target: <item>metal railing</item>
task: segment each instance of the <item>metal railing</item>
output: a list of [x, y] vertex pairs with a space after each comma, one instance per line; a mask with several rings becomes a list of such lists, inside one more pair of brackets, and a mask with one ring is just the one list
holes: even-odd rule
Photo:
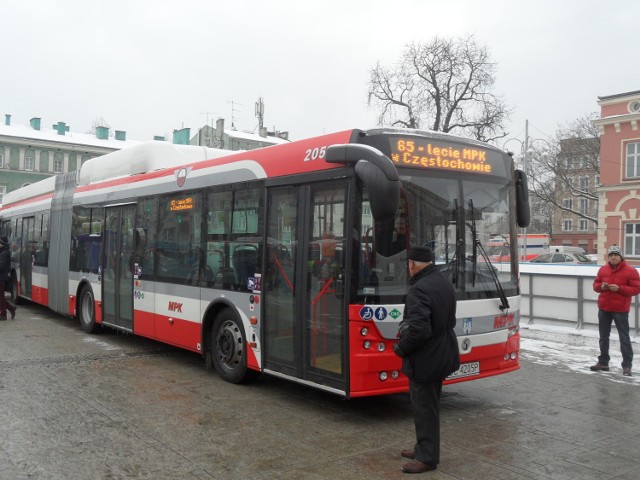
[[[593, 282], [597, 274], [599, 266], [565, 265], [558, 266], [552, 265], [542, 265], [520, 264], [521, 306], [521, 320], [530, 324], [538, 322], [563, 326], [573, 326], [579, 330], [588, 327], [598, 327], [598, 309], [597, 304], [598, 294], [593, 289]], [[631, 329], [635, 331], [636, 336], [640, 335], [640, 301], [637, 295], [632, 301], [629, 319]]]

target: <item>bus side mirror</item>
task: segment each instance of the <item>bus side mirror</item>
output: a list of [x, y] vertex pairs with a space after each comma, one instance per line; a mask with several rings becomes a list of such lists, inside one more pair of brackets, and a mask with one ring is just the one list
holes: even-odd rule
[[517, 223], [520, 228], [525, 228], [529, 226], [530, 222], [530, 212], [528, 190], [527, 177], [525, 172], [521, 170], [515, 170], [514, 175], [516, 194], [516, 211]]
[[378, 150], [368, 145], [352, 144], [331, 145], [327, 150], [325, 159], [326, 163], [334, 163], [355, 164], [355, 171], [369, 192], [369, 199], [372, 216], [379, 221], [394, 219], [399, 204], [400, 194], [400, 180], [394, 164], [389, 158]]

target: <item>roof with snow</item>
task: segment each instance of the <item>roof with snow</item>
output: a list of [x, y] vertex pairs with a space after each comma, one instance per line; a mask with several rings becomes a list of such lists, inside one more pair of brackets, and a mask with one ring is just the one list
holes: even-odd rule
[[58, 134], [57, 130], [50, 128], [42, 128], [38, 131], [30, 126], [15, 124], [8, 125], [0, 124], [0, 136], [12, 137], [16, 138], [40, 140], [48, 142], [53, 142], [77, 145], [81, 145], [114, 149], [120, 149], [140, 144], [142, 141], [132, 140], [116, 140], [113, 138], [103, 140], [97, 138], [95, 134], [83, 133], [68, 131], [63, 135]]

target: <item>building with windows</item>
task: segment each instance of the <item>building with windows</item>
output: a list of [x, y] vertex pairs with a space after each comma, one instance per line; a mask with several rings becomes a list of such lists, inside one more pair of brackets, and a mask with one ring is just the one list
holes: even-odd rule
[[216, 127], [205, 125], [191, 139], [189, 144], [235, 151], [240, 150], [250, 150], [289, 142], [288, 137], [288, 132], [268, 132], [266, 128], [261, 128], [259, 134], [255, 134], [231, 129], [225, 129], [224, 123], [224, 119], [221, 118], [216, 121]]
[[54, 175], [65, 173], [78, 169], [84, 161], [141, 142], [126, 140], [126, 132], [117, 130], [112, 137], [109, 132], [109, 127], [97, 126], [95, 134], [86, 134], [71, 132], [69, 126], [64, 122], [58, 122], [50, 128], [42, 128], [41, 118], [35, 117], [30, 120], [30, 126], [11, 123], [11, 115], [6, 114], [4, 123], [0, 127], [0, 205], [2, 201], [2, 196], [6, 193]]
[[614, 244], [621, 246], [627, 260], [634, 265], [640, 265], [640, 129], [640, 90], [607, 96], [598, 97], [601, 113], [600, 118], [593, 121], [600, 131], [601, 172], [600, 177], [598, 218], [599, 222], [598, 241], [598, 252], [605, 252], [608, 247]]
[[597, 191], [600, 180], [599, 173], [599, 138], [568, 138], [560, 141], [560, 149], [557, 159], [555, 194], [556, 202], [563, 207], [556, 207], [553, 215], [552, 244], [557, 245], [574, 246], [583, 248], [586, 253], [597, 253], [598, 211], [598, 196]]

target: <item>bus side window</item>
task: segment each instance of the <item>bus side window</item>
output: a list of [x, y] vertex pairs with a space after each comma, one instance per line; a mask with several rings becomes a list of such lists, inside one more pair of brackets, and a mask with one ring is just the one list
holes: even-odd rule
[[238, 288], [240, 290], [247, 290], [248, 281], [249, 277], [253, 277], [257, 271], [258, 267], [258, 246], [251, 244], [243, 244], [236, 247], [234, 251], [233, 258], [234, 269], [235, 269]]

